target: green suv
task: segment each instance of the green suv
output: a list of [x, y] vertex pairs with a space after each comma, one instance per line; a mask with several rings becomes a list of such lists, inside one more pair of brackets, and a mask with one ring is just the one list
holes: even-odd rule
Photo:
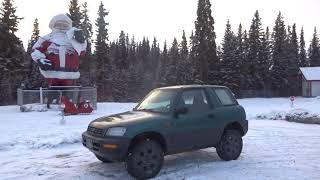
[[243, 143], [242, 138], [248, 131], [248, 123], [244, 108], [240, 106], [230, 90], [226, 87], [221, 86], [201, 85], [190, 85], [186, 86], [175, 86], [156, 89], [151, 92], [131, 111], [104, 117], [95, 120], [90, 123], [87, 131], [82, 134], [83, 145], [93, 152], [100, 161], [107, 163], [117, 161], [121, 161], [125, 162], [128, 173], [133, 176], [139, 179], [148, 179], [156, 176], [162, 167], [165, 155], [168, 155], [211, 147], [215, 147], [218, 155], [222, 159], [227, 161], [231, 160], [235, 160], [241, 155]]

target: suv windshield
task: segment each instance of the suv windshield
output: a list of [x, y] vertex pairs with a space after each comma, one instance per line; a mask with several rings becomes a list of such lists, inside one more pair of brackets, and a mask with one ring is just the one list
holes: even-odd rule
[[173, 100], [177, 93], [176, 91], [168, 90], [156, 90], [152, 92], [151, 92], [136, 108], [136, 110], [141, 111], [149, 111], [154, 112], [165, 113], [170, 112], [171, 109], [173, 105]]

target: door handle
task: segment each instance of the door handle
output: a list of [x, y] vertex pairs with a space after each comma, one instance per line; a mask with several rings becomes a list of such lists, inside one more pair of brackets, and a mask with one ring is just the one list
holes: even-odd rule
[[168, 129], [173, 127], [174, 125], [175, 127], [175, 123], [167, 122], [163, 125], [166, 126], [164, 127]]
[[213, 114], [209, 114], [208, 117], [211, 118], [215, 118], [215, 115]]

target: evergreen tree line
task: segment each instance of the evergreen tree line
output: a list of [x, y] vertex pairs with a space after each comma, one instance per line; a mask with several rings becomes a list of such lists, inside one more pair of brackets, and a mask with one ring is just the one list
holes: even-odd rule
[[16, 89], [24, 79], [27, 69], [26, 57], [26, 54], [21, 41], [15, 36], [15, 32], [19, 29], [17, 27], [19, 22], [22, 18], [16, 16], [16, 8], [13, 4], [12, 0], [3, 0], [2, 5], [0, 9], [0, 83], [0, 105], [10, 104], [15, 102], [15, 95]]
[[[239, 25], [236, 32], [228, 20], [226, 24], [225, 34], [221, 45], [217, 45], [210, 0], [199, 0], [195, 28], [190, 37], [186, 37], [184, 30], [181, 35], [182, 39], [179, 43], [176, 38], [171, 42], [160, 45], [156, 37], [150, 40], [146, 37], [141, 41], [137, 41], [134, 36], [130, 36], [121, 30], [118, 38], [110, 42], [108, 35], [109, 24], [107, 20], [108, 14], [102, 2], [99, 7], [98, 16], [94, 24], [97, 28], [95, 37], [93, 37], [93, 25], [88, 15], [88, 6], [86, 2], [80, 6], [77, 0], [70, 0], [68, 16], [73, 20], [73, 25], [82, 29], [88, 43], [87, 54], [80, 62], [81, 79], [76, 83], [85, 86], [97, 86], [99, 101], [135, 102], [139, 100], [149, 91], [158, 87], [173, 85], [196, 84], [215, 84], [228, 86], [240, 97], [246, 91], [263, 92], [259, 95], [284, 96], [301, 95], [301, 76], [299, 72], [299, 67], [320, 66], [320, 46], [316, 28], [307, 52], [303, 29], [301, 29], [299, 38], [297, 32], [296, 25], [285, 25], [283, 16], [280, 12], [271, 31], [268, 26], [264, 28], [258, 11], [255, 12], [251, 25], [248, 30]], [[31, 59], [30, 54], [32, 46], [39, 38], [40, 33], [38, 19], [34, 21], [33, 33], [29, 41], [27, 53], [25, 53], [21, 42], [14, 34], [17, 30], [18, 22], [22, 19], [15, 15], [16, 8], [13, 4], [13, 0], [3, 0], [2, 4], [0, 22], [0, 71], [1, 75], [0, 104], [10, 103], [14, 102], [15, 90], [22, 82], [29, 88], [38, 88], [45, 85], [37, 66]]]

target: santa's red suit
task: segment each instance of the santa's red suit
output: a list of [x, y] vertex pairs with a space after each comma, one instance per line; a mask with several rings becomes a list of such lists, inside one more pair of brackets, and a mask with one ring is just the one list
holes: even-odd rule
[[54, 17], [51, 21], [49, 27], [53, 30], [50, 34], [40, 38], [35, 44], [31, 55], [34, 61], [38, 63], [40, 68], [39, 69], [42, 75], [47, 79], [50, 86], [69, 86], [73, 84], [73, 80], [80, 78], [79, 65], [79, 56], [84, 56], [87, 45], [85, 41], [81, 43], [75, 39], [75, 31], [78, 31], [78, 29], [72, 27], [72, 22], [70, 18], [63, 14], [61, 14]]

